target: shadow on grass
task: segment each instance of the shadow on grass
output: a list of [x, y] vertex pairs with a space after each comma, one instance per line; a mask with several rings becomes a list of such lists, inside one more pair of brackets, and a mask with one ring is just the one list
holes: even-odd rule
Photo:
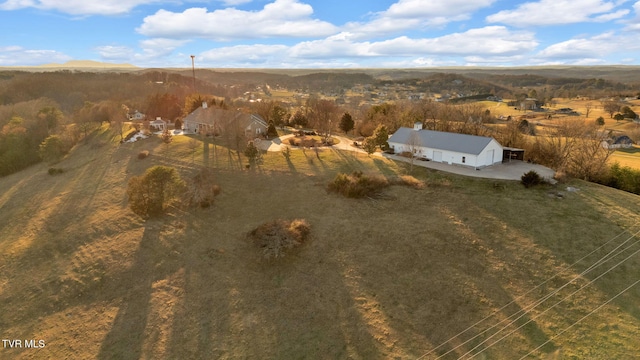
[[616, 149], [616, 153], [617, 152], [628, 154], [640, 154], [640, 147], [633, 147], [629, 148], [622, 148]]
[[134, 257], [133, 263], [129, 269], [121, 274], [121, 286], [133, 285], [131, 288], [121, 289], [123, 296], [120, 307], [111, 327], [100, 348], [97, 359], [140, 359], [145, 341], [145, 330], [149, 319], [150, 305], [154, 282], [165, 278], [176, 271], [179, 267], [175, 259], [158, 255], [167, 249], [160, 242], [161, 224], [162, 220], [151, 220], [146, 223], [144, 232], [137, 251]]

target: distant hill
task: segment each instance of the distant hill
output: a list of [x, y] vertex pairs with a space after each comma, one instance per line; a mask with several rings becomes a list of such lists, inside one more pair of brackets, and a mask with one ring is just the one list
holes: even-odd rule
[[71, 69], [78, 68], [93, 68], [124, 68], [137, 69], [137, 67], [133, 65], [125, 63], [124, 64], [108, 63], [89, 60], [72, 60], [61, 64], [57, 63], [45, 64], [36, 67], [47, 68], [67, 68]]

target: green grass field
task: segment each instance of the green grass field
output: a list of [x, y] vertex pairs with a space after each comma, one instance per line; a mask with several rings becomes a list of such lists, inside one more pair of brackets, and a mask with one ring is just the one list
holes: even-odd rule
[[[427, 185], [421, 190], [393, 185], [380, 199], [351, 200], [327, 192], [326, 185], [338, 172], [360, 171], [395, 176], [408, 173], [408, 165], [355, 153], [330, 150], [292, 150], [288, 159], [281, 153], [267, 153], [261, 166], [246, 170], [246, 160], [224, 147], [177, 136], [168, 146], [154, 138], [118, 147], [106, 131], [79, 145], [58, 165], [65, 173], [51, 177], [44, 163], [0, 179], [0, 324], [4, 339], [45, 339], [43, 349], [0, 349], [0, 358], [128, 359], [151, 358], [209, 359], [262, 358], [382, 359], [395, 358], [455, 359], [469, 352], [485, 359], [517, 359], [533, 351], [531, 358], [588, 359], [633, 359], [640, 351], [640, 287], [634, 287], [586, 318], [584, 317], [636, 281], [640, 263], [636, 255], [603, 275], [606, 270], [637, 249], [637, 245], [593, 271], [582, 273], [619, 244], [640, 229], [640, 203], [637, 196], [583, 181], [528, 189], [516, 182], [467, 178], [416, 167], [412, 174]], [[144, 221], [127, 209], [126, 180], [157, 164], [175, 166], [186, 179], [204, 165], [212, 168], [222, 192], [209, 209], [174, 208], [162, 218]], [[304, 246], [279, 261], [265, 261], [246, 235], [262, 223], [279, 218], [305, 218], [312, 227], [311, 238]], [[511, 324], [508, 317], [520, 310], [527, 309], [554, 290], [548, 300]], [[144, 149], [152, 154], [142, 161], [136, 157]], [[580, 191], [566, 192], [566, 185], [577, 187]]]
[[636, 146], [629, 149], [618, 149], [612, 154], [610, 159], [610, 163], [617, 162], [621, 165], [630, 167], [636, 169], [640, 169], [640, 147]]

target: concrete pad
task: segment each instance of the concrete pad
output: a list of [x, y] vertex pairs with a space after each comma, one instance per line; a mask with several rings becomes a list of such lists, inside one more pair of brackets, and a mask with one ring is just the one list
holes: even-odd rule
[[[554, 182], [555, 171], [541, 165], [529, 163], [521, 161], [511, 161], [507, 163], [503, 163], [483, 168], [477, 170], [473, 168], [456, 165], [451, 165], [444, 163], [440, 163], [432, 161], [422, 161], [414, 159], [414, 166], [419, 166], [461, 175], [483, 178], [510, 180], [521, 180], [521, 176], [525, 173], [531, 170], [535, 171], [547, 181]], [[384, 157], [399, 161], [410, 162], [410, 159], [400, 156], [387, 154], [383, 154]]]

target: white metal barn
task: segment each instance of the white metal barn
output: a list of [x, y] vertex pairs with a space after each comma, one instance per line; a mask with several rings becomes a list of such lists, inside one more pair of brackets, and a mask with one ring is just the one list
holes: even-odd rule
[[388, 140], [389, 145], [396, 153], [411, 152], [415, 158], [424, 158], [436, 162], [480, 168], [503, 162], [503, 147], [494, 139], [490, 137], [426, 130], [422, 129], [422, 123], [416, 123], [413, 129], [404, 127], [397, 130]]

